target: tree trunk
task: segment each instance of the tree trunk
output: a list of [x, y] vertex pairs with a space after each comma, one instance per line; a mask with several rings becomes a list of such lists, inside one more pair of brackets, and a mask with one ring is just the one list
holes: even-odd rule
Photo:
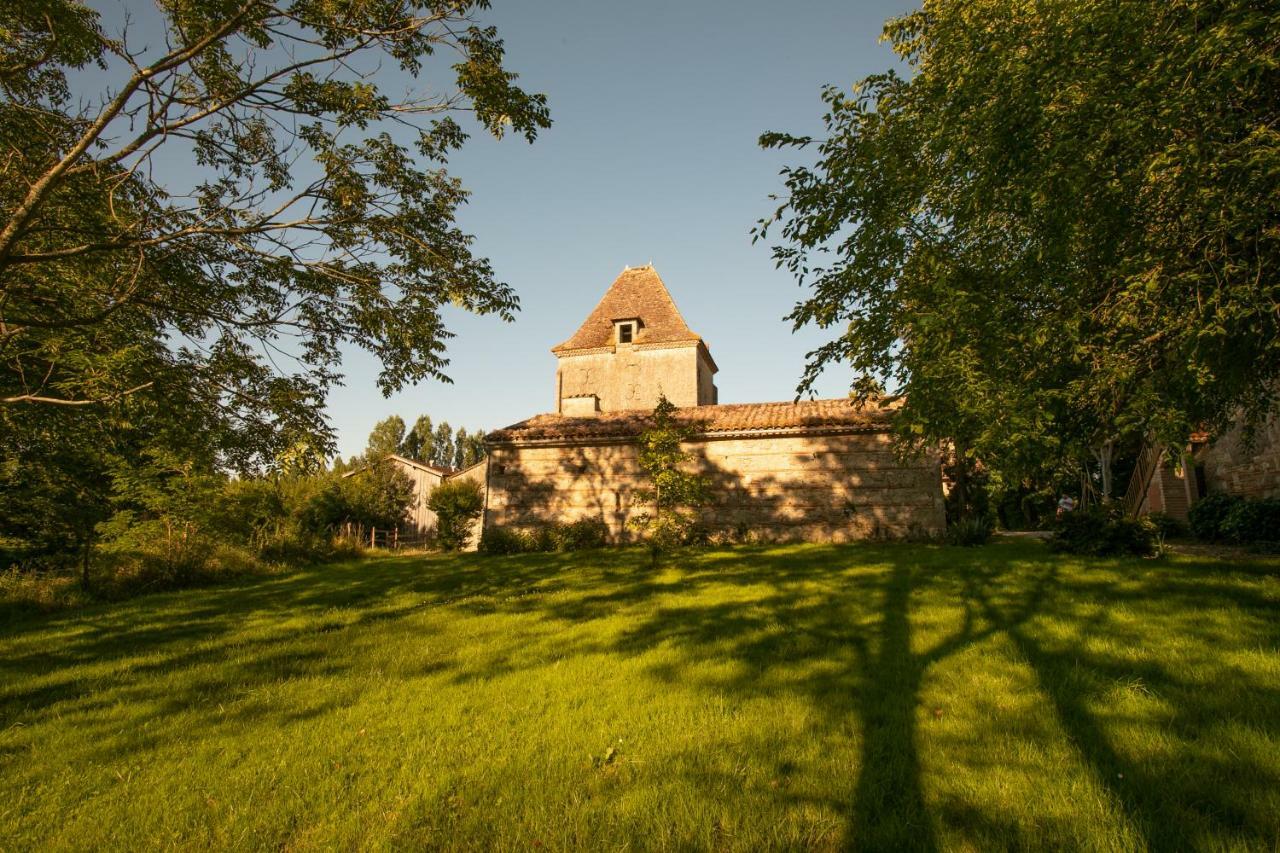
[[965, 445], [958, 439], [953, 441], [954, 469], [955, 474], [953, 487], [956, 495], [956, 503], [958, 507], [958, 514], [957, 521], [969, 517], [968, 473], [965, 452]]
[[1093, 451], [1099, 463], [1101, 483], [1101, 504], [1110, 504], [1111, 497], [1112, 473], [1112, 460], [1114, 445], [1114, 441], [1109, 439]]
[[90, 569], [93, 541], [91, 537], [86, 539], [82, 547], [82, 559], [80, 583], [83, 591], [90, 592]]

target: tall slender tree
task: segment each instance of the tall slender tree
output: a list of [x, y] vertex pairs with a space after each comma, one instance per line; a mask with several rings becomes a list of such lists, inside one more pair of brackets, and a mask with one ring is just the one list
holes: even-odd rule
[[405, 426], [404, 421], [399, 415], [393, 415], [377, 423], [369, 435], [365, 453], [366, 462], [374, 462], [384, 458], [388, 455], [398, 453], [404, 441], [405, 435]]
[[426, 415], [422, 415], [415, 421], [414, 425], [406, 435], [401, 448], [402, 455], [419, 462], [429, 462], [432, 456], [432, 449], [434, 441], [434, 433], [431, 418]]
[[463, 466], [466, 467], [474, 464], [482, 460], [486, 456], [484, 445], [485, 432], [481, 430], [473, 430], [467, 437], [466, 446], [464, 452]]
[[465, 428], [459, 427], [455, 435], [454, 446], [454, 453], [452, 463], [452, 467], [459, 469], [463, 468], [466, 464], [467, 448], [469, 437]]
[[452, 467], [455, 453], [454, 448], [454, 433], [447, 421], [441, 421], [436, 428], [433, 449], [432, 464], [444, 467]]

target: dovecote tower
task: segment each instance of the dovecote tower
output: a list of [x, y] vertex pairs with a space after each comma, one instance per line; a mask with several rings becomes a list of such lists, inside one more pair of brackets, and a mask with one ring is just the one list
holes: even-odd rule
[[558, 358], [555, 412], [566, 415], [588, 415], [601, 412], [654, 408], [662, 394], [678, 407], [716, 404], [717, 390], [712, 378], [718, 369], [704, 341], [688, 327], [657, 272], [650, 265], [624, 269], [574, 335], [551, 350]]

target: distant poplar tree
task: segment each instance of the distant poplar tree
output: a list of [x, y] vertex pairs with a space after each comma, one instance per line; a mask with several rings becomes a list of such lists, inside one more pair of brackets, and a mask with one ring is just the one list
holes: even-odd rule
[[452, 467], [454, 455], [454, 437], [452, 429], [447, 421], [442, 421], [437, 427], [435, 433], [435, 444], [433, 450], [432, 464], [444, 467]]
[[485, 434], [483, 430], [477, 430], [467, 435], [466, 445], [464, 449], [463, 468], [472, 465], [482, 460], [485, 456], [484, 442]]
[[469, 437], [465, 428], [459, 427], [455, 435], [454, 452], [452, 466], [459, 469], [465, 467], [466, 463], [466, 450]]
[[371, 432], [367, 444], [365, 454], [368, 461], [373, 461], [394, 453], [398, 453], [405, 437], [405, 424], [403, 419], [396, 414], [377, 423]]
[[412, 428], [406, 435], [402, 445], [401, 454], [416, 461], [426, 463], [430, 461], [434, 444], [434, 437], [432, 421], [429, 415], [422, 415], [417, 420]]

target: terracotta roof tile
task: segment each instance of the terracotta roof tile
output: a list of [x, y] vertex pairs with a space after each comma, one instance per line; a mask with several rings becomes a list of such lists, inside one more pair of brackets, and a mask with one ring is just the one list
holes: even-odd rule
[[612, 284], [600, 302], [573, 336], [566, 341], [552, 348], [553, 352], [611, 346], [613, 342], [613, 324], [615, 320], [639, 318], [642, 324], [634, 342], [638, 344], [665, 343], [702, 340], [689, 329], [660, 277], [651, 266], [625, 269]]
[[[869, 403], [860, 408], [847, 398], [790, 402], [713, 405], [679, 408], [675, 416], [678, 422], [702, 435], [714, 435], [718, 433], [756, 432], [763, 433], [804, 429], [828, 429], [856, 431], [877, 431], [887, 429], [893, 411], [899, 406], [895, 400], [879, 404]], [[578, 417], [550, 414], [541, 414], [486, 435], [486, 441], [496, 443], [532, 441], [623, 438], [637, 435], [653, 423], [650, 410], [628, 410]]]

